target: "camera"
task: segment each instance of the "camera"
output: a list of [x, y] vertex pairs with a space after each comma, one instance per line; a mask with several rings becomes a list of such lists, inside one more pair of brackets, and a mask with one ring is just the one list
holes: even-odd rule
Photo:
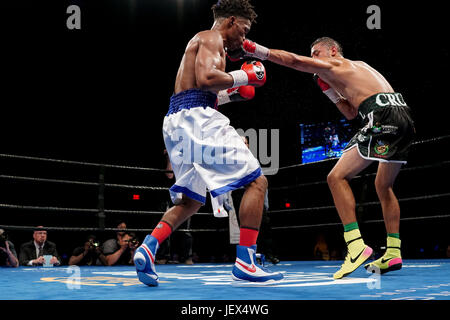
[[99, 242], [95, 242], [95, 241], [91, 239], [90, 241], [89, 239], [90, 249], [95, 249], [99, 247]]
[[133, 238], [129, 240], [129, 244], [133, 245], [131, 246], [136, 246], [138, 244], [138, 240], [135, 238]]

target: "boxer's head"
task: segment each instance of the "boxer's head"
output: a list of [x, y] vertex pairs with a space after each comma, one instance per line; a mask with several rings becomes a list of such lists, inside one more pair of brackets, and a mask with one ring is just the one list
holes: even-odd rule
[[331, 38], [327, 37], [323, 37], [314, 41], [311, 45], [311, 58], [326, 58], [339, 57], [343, 57], [343, 53], [342, 46], [335, 40]]
[[257, 16], [249, 0], [219, 0], [216, 4], [212, 6], [215, 22], [224, 26], [224, 36], [227, 48], [230, 50], [235, 50], [241, 46], [247, 34], [250, 30], [252, 23], [254, 23]]

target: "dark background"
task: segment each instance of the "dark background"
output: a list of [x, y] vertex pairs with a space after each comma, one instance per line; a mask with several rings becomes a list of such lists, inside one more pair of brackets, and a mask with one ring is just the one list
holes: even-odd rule
[[[119, 0], [71, 1], [2, 1], [0, 13], [2, 63], [0, 153], [159, 168], [166, 168], [163, 155], [162, 124], [173, 89], [175, 76], [187, 42], [199, 31], [212, 28], [213, 20], [210, 8], [215, 1], [186, 0], [182, 1]], [[417, 141], [449, 134], [448, 119], [448, 83], [449, 63], [447, 15], [442, 2], [428, 1], [426, 6], [406, 1], [311, 2], [293, 1], [253, 1], [258, 17], [249, 34], [249, 38], [270, 48], [278, 48], [309, 56], [311, 43], [318, 37], [331, 36], [342, 44], [346, 58], [365, 61], [383, 74], [397, 92], [401, 93], [410, 107], [416, 123]], [[335, 121], [343, 117], [318, 89], [309, 75], [266, 62], [267, 81], [263, 88], [257, 88], [255, 100], [243, 103], [226, 105], [220, 110], [229, 117], [234, 128], [280, 129], [280, 166], [300, 163], [299, 124]], [[0, 203], [87, 208], [96, 208], [98, 189], [94, 188], [41, 185], [2, 179]], [[1, 174], [98, 181], [98, 168], [83, 168], [1, 158]], [[67, 214], [10, 210], [2, 208], [1, 224], [64, 226], [96, 226], [96, 219], [87, 214]], [[105, 206], [111, 209], [161, 210], [168, 193], [141, 192], [141, 201], [131, 201], [131, 190], [106, 190]], [[106, 182], [116, 183], [171, 186], [161, 174], [106, 169]], [[319, 190], [309, 190], [311, 196], [305, 196], [305, 190], [289, 196], [273, 193], [272, 208], [281, 208], [286, 197], [296, 207], [305, 207], [311, 201], [318, 205], [331, 205], [331, 197], [325, 185]], [[331, 164], [316, 169], [311, 166], [294, 175], [269, 177], [271, 186], [288, 185], [309, 180], [324, 180]], [[415, 151], [412, 164], [434, 163], [448, 158], [447, 146], [433, 145], [427, 149]], [[107, 219], [107, 227], [115, 227], [115, 223], [122, 218], [129, 221], [129, 227], [152, 228], [157, 217], [114, 216]], [[416, 178], [404, 178], [405, 196], [430, 190], [439, 183], [436, 179], [422, 180], [418, 189]], [[66, 7], [75, 3], [81, 7], [81, 30], [68, 30], [66, 26]], [[381, 30], [369, 30], [366, 25], [368, 5], [377, 4], [381, 9]], [[302, 237], [314, 243], [317, 230], [307, 231], [300, 229], [278, 238], [281, 243]], [[280, 218], [279, 225], [304, 223], [296, 219]], [[291, 253], [286, 248], [285, 257], [308, 257], [308, 248], [302, 254]], [[338, 222], [336, 211], [329, 211], [326, 221]], [[448, 226], [448, 219], [430, 225], [429, 229]], [[378, 224], [375, 233], [380, 241], [384, 237], [382, 224]], [[444, 182], [448, 174], [447, 166], [436, 173]], [[415, 209], [415, 213], [432, 214], [429, 206], [424, 204], [424, 209]], [[16, 238], [18, 243], [31, 234], [18, 232]], [[238, 69], [241, 64], [229, 63], [226, 71]], [[335, 228], [329, 234], [339, 236], [340, 228]], [[444, 247], [448, 238], [438, 238]], [[374, 195], [370, 178], [369, 194]], [[355, 119], [352, 123], [356, 129], [359, 123]], [[449, 189], [444, 183], [439, 191]], [[379, 209], [376, 218], [381, 219]]]

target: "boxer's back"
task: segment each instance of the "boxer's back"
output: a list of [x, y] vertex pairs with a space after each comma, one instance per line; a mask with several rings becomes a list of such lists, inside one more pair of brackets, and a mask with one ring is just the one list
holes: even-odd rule
[[381, 74], [366, 63], [362, 61], [354, 61], [343, 58], [341, 58], [342, 64], [331, 69], [323, 78], [347, 99], [353, 106], [358, 107], [363, 100], [377, 93], [384, 92], [394, 92], [393, 88]]

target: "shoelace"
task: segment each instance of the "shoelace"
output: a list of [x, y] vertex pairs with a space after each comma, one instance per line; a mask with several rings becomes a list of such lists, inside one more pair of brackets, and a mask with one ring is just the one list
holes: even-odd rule
[[[275, 273], [271, 271], [265, 267], [264, 266], [263, 264], [259, 264], [256, 259], [256, 254], [254, 257], [254, 264], [263, 271], [267, 273]], [[261, 260], [264, 264], [265, 258], [264, 260], [264, 255], [260, 255], [262, 256], [261, 258]]]

